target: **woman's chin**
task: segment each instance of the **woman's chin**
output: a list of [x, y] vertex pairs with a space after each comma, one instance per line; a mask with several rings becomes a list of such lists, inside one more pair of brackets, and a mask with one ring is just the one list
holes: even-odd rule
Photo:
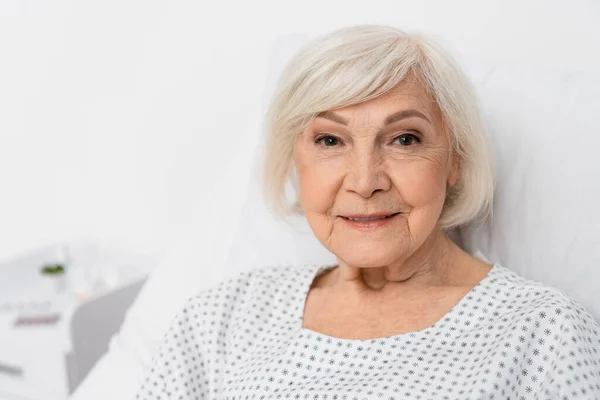
[[[408, 258], [405, 254], [396, 247], [396, 248], [388, 246], [374, 246], [370, 249], [366, 249], [362, 246], [358, 247], [348, 248], [333, 253], [348, 266], [363, 268], [373, 268], [392, 265], [398, 262], [399, 260]], [[395, 251], [391, 253], [390, 249], [394, 249]]]

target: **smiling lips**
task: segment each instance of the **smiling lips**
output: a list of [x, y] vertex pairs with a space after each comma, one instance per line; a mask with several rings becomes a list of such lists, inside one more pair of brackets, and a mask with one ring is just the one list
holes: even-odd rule
[[394, 219], [397, 215], [401, 214], [398, 212], [396, 213], [357, 214], [355, 215], [340, 216], [347, 225], [352, 228], [357, 230], [364, 231], [369, 231], [374, 230], [385, 225]]

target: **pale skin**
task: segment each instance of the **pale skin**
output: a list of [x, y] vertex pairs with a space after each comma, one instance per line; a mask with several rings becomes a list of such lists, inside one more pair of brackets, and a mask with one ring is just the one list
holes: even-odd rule
[[[408, 77], [388, 93], [367, 102], [322, 113], [296, 138], [296, 158], [299, 180], [300, 202], [305, 216], [315, 235], [338, 259], [338, 267], [316, 278], [307, 296], [303, 321], [303, 327], [335, 337], [351, 339], [367, 339], [383, 337], [425, 329], [439, 320], [490, 271], [491, 266], [465, 252], [453, 243], [438, 224], [448, 187], [455, 185], [460, 177], [460, 163], [451, 150], [448, 132], [437, 104], [416, 79]], [[345, 217], [376, 213], [396, 214], [386, 224], [370, 231], [355, 229]]]

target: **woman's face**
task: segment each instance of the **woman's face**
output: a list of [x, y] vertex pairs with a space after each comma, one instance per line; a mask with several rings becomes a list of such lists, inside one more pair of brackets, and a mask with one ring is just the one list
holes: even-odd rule
[[386, 266], [405, 262], [437, 228], [437, 224], [444, 203], [447, 185], [454, 185], [458, 177], [458, 168], [452, 159], [448, 137], [439, 109], [432, 98], [416, 80], [407, 78], [392, 90], [380, 97], [360, 104], [333, 110], [320, 114], [296, 139], [296, 158], [299, 176], [300, 201], [304, 214], [317, 238], [342, 261], [351, 266], [364, 268]]

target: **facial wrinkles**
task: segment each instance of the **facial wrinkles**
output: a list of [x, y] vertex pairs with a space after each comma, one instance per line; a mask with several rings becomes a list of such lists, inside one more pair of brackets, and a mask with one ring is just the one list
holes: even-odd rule
[[[403, 222], [404, 226], [404, 234], [396, 239], [397, 244], [406, 249], [412, 260], [409, 264], [406, 260], [396, 260], [404, 265], [411, 264], [410, 268], [397, 269], [385, 267], [381, 268], [350, 268], [351, 273], [346, 276], [347, 281], [355, 280], [363, 289], [380, 290], [390, 282], [398, 283], [413, 278], [417, 275], [423, 275], [429, 273], [429, 268], [433, 268], [432, 260], [436, 257], [425, 257], [419, 261], [415, 256], [419, 240], [413, 232], [412, 226], [416, 219], [420, 218], [422, 214], [426, 214], [430, 205], [426, 203], [422, 206], [418, 204], [410, 208]], [[442, 146], [435, 146], [428, 153], [408, 156], [399, 162], [411, 164], [416, 163], [415, 167], [430, 170], [426, 174], [430, 176], [443, 177], [445, 152]], [[363, 177], [371, 175], [365, 171], [369, 168], [399, 168], [398, 161], [390, 161], [379, 153], [371, 141], [363, 147], [368, 149], [362, 151], [356, 150], [356, 157], [359, 161], [356, 165], [357, 174], [362, 174]], [[394, 197], [402, 199], [408, 196], [402, 196], [403, 189], [410, 190], [417, 185], [428, 186], [427, 192], [435, 192], [441, 189], [444, 182], [426, 179], [422, 182], [412, 180], [424, 176], [420, 174], [414, 175], [410, 174], [401, 178], [405, 181], [396, 183], [395, 188], [399, 188], [400, 194]], [[397, 204], [391, 208], [398, 208]], [[366, 137], [361, 139], [367, 142]], [[385, 170], [379, 173], [387, 173]], [[406, 207], [402, 210], [406, 213]], [[373, 150], [368, 150], [369, 146]], [[364, 160], [364, 165], [360, 160]]]
[[379, 133], [381, 127], [382, 111], [360, 104], [353, 107], [345, 116], [348, 120], [348, 128], [351, 132], [351, 150], [345, 157], [345, 166], [346, 174], [344, 178], [344, 183], [363, 198], [369, 200], [375, 190], [389, 190], [389, 185], [386, 181], [390, 179], [386, 171], [387, 166], [385, 152], [382, 148]]
[[[311, 215], [323, 243], [328, 248], [333, 250], [341, 263], [345, 264], [344, 272], [347, 279], [356, 279], [371, 288], [383, 287], [389, 281], [408, 279], [412, 276], [427, 273], [427, 267], [437, 264], [435, 255], [423, 248], [433, 245], [424, 228], [436, 223], [437, 213], [443, 204], [449, 161], [445, 132], [441, 128], [441, 117], [428, 96], [410, 93], [412, 83], [379, 101], [373, 101], [334, 111], [349, 121], [346, 127], [325, 120], [319, 121], [318, 127], [309, 133], [310, 137], [304, 144], [312, 161], [307, 159], [306, 170], [311, 175], [304, 188], [318, 187], [318, 191], [313, 191], [314, 198], [308, 199], [313, 210], [306, 210], [307, 216]], [[362, 259], [357, 249], [364, 245], [359, 232], [347, 230], [337, 216], [344, 213], [366, 213], [396, 210], [406, 213], [389, 233], [387, 238], [371, 234], [364, 234], [366, 248], [379, 249], [385, 252], [393, 251], [393, 247], [402, 248], [396, 254], [393, 265], [382, 265], [378, 268], [363, 268], [352, 261]], [[398, 110], [412, 108], [423, 112], [430, 120], [432, 125], [424, 121], [403, 121], [384, 127], [383, 122], [387, 116]], [[397, 149], [389, 145], [395, 130], [400, 134], [405, 130], [416, 129], [422, 134], [422, 140], [413, 148]], [[344, 142], [344, 146], [332, 149], [316, 148], [312, 139], [315, 130], [330, 133]], [[356, 240], [355, 246], [349, 243]]]
[[[338, 275], [335, 279], [344, 284], [349, 284], [359, 291], [367, 294], [373, 291], [382, 291], [388, 284], [396, 285], [403, 284], [410, 281], [412, 283], [422, 278], [426, 281], [431, 277], [435, 276], [438, 283], [443, 281], [446, 277], [442, 272], [441, 276], [437, 271], [443, 271], [443, 263], [451, 257], [450, 250], [443, 235], [437, 234], [428, 238], [428, 243], [423, 244], [420, 248], [415, 250], [406, 260], [402, 260], [407, 267], [399, 269], [392, 266], [383, 266], [380, 268], [362, 268], [350, 266], [344, 269], [339, 269]], [[428, 251], [428, 249], [433, 249], [433, 253]]]

